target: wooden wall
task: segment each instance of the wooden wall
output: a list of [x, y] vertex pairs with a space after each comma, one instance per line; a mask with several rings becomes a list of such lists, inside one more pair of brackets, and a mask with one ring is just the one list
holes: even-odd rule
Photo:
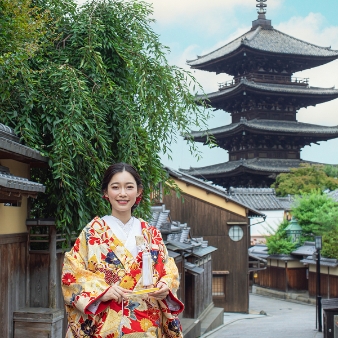
[[[321, 279], [320, 281], [321, 285], [321, 289], [320, 291], [322, 298], [338, 298], [338, 276], [334, 276], [326, 274], [321, 274]], [[309, 277], [308, 286], [309, 294], [312, 298], [316, 296], [316, 292], [317, 274], [314, 272], [309, 272]]]
[[248, 244], [250, 239], [248, 225], [242, 225], [244, 235], [241, 241], [235, 242], [229, 239], [227, 222], [248, 222], [247, 218], [241, 216], [188, 195], [183, 194], [184, 202], [177, 198], [174, 192], [173, 194], [164, 196], [164, 202], [166, 209], [170, 210], [171, 219], [183, 223], [187, 223], [191, 230], [192, 237], [202, 237], [207, 240], [209, 245], [219, 249], [212, 254], [212, 271], [230, 271], [226, 278], [226, 297], [224, 310], [231, 312], [248, 312], [249, 301], [248, 278]]
[[185, 277], [185, 309], [183, 315], [186, 318], [198, 318], [206, 308], [212, 304], [212, 276], [211, 265], [212, 263], [211, 258], [206, 257], [196, 261], [196, 258], [192, 257], [188, 257], [188, 261], [204, 269], [204, 273], [197, 275], [186, 272]]
[[27, 241], [27, 234], [22, 233], [20, 234], [16, 234], [0, 235], [0, 269], [1, 273], [0, 282], [0, 314], [1, 332], [0, 336], [6, 338], [11, 338], [13, 335], [13, 312], [26, 305], [26, 285], [27, 277], [26, 273]]
[[[260, 286], [269, 288], [285, 292], [299, 290], [304, 291], [308, 289], [308, 284], [306, 276], [306, 267], [302, 268], [292, 268], [272, 266], [268, 266], [265, 270], [258, 271], [258, 277], [254, 281], [255, 284]], [[281, 264], [285, 264], [283, 261]]]
[[299, 290], [303, 291], [308, 289], [308, 282], [306, 274], [307, 268], [305, 267], [301, 267], [303, 268], [287, 268], [287, 286], [289, 292], [291, 290], [295, 291]]
[[281, 291], [286, 291], [286, 279], [285, 268], [278, 267], [274, 266], [269, 266], [264, 270], [262, 270], [258, 271], [258, 278], [255, 279], [255, 284], [264, 287], [270, 288]]
[[[29, 273], [30, 275], [30, 302], [28, 306], [33, 307], [43, 307], [48, 308], [51, 304], [50, 297], [52, 292], [49, 292], [49, 274], [50, 266], [51, 262], [49, 253], [44, 252], [38, 253], [33, 251], [30, 255]], [[56, 281], [57, 285], [56, 286], [57, 291], [55, 294], [55, 301], [51, 302], [55, 304], [55, 308], [64, 308], [64, 303], [61, 290], [61, 273], [63, 261], [64, 253], [58, 253], [56, 265], [57, 267], [56, 271], [57, 275]]]

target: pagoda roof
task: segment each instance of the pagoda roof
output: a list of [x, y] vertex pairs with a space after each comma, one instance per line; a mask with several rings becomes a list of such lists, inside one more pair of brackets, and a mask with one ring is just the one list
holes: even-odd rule
[[[299, 135], [319, 137], [334, 138], [338, 137], [338, 126], [328, 127], [294, 121], [268, 120], [258, 119], [248, 120], [243, 117], [240, 122], [234, 123], [224, 126], [208, 130], [207, 133], [212, 135], [217, 138], [220, 138], [229, 136], [244, 130], [251, 130], [257, 133], [271, 133], [275, 134], [276, 132], [291, 135]], [[206, 131], [194, 131], [190, 134], [194, 139], [196, 141], [206, 141]]]
[[194, 60], [188, 60], [187, 63], [193, 68], [201, 69], [208, 68], [209, 71], [215, 71], [219, 72], [220, 63], [225, 60], [247, 49], [261, 53], [271, 53], [271, 56], [278, 54], [287, 56], [291, 55], [317, 59], [319, 58], [323, 60], [318, 65], [323, 64], [338, 58], [338, 50], [332, 50], [331, 47], [321, 47], [290, 36], [273, 28], [265, 29], [259, 25], [258, 26], [225, 45], [203, 56], [199, 56]]
[[252, 159], [245, 159], [234, 161], [230, 161], [209, 166], [202, 167], [196, 168], [191, 167], [190, 169], [179, 169], [181, 172], [189, 174], [196, 177], [209, 177], [232, 176], [239, 173], [248, 172], [264, 175], [272, 173], [278, 173], [289, 172], [291, 168], [296, 168], [303, 164], [309, 163], [310, 164], [318, 164], [318, 163], [296, 159], [281, 159], [259, 158], [254, 158]]
[[[277, 84], [256, 82], [242, 78], [240, 82], [234, 86], [228, 87], [212, 93], [206, 95], [208, 99], [212, 99], [221, 98], [236, 94], [243, 91], [245, 89], [251, 90], [256, 92], [260, 92], [269, 93], [270, 95], [274, 93], [278, 94], [280, 93], [292, 95], [307, 95], [311, 97], [315, 95], [322, 96], [331, 96], [331, 99], [338, 97], [338, 90], [333, 87], [329, 88], [312, 87], [308, 86], [303, 86], [284, 84]], [[205, 96], [199, 96], [199, 98], [205, 98]]]

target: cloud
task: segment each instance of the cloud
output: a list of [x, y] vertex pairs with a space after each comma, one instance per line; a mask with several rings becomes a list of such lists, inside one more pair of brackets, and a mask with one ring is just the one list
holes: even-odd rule
[[[180, 26], [199, 33], [212, 34], [216, 32], [226, 32], [231, 28], [240, 26], [240, 18], [243, 12], [251, 12], [255, 11], [255, 3], [251, 0], [236, 0], [232, 1], [216, 0], [174, 0], [170, 1], [156, 0], [145, 0], [153, 5], [154, 13], [154, 17], [158, 24], [162, 26], [169, 26], [177, 24]], [[269, 4], [269, 9], [275, 9], [279, 7], [284, 0], [275, 0], [273, 3]]]
[[305, 17], [292, 17], [286, 22], [281, 23], [275, 26], [275, 28], [285, 33], [302, 40], [307, 41], [320, 46], [324, 47], [328, 47], [332, 46], [333, 49], [338, 49], [338, 26], [326, 26], [326, 20], [324, 16], [320, 13], [310, 13]]
[[[327, 26], [325, 17], [319, 13], [310, 13], [305, 17], [292, 17], [286, 22], [278, 24], [275, 28], [285, 33], [302, 40], [324, 47], [331, 47], [335, 50], [338, 50], [338, 26]], [[298, 121], [303, 122], [331, 126], [338, 125], [338, 99], [320, 104], [315, 107], [302, 108], [297, 115]], [[310, 86], [327, 88], [334, 87], [338, 89], [338, 77], [335, 75], [338, 74], [338, 60], [323, 65], [294, 74], [300, 77], [309, 78]]]

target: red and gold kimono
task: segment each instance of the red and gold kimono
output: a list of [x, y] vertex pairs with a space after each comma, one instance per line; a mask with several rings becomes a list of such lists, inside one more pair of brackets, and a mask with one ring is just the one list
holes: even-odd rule
[[100, 302], [100, 299], [113, 283], [117, 283], [122, 287], [129, 290], [135, 290], [143, 289], [142, 280], [142, 256], [144, 251], [137, 251], [133, 254], [127, 248], [124, 242], [119, 239], [116, 234], [103, 218], [95, 217], [82, 231], [71, 251], [65, 254], [64, 264], [62, 274], [62, 287], [68, 319], [68, 329], [65, 338], [81, 338], [85, 337], [98, 338], [114, 338], [123, 336], [127, 338], [150, 337], [161, 337], [165, 338], [182, 337], [178, 314], [183, 311], [184, 306], [176, 297], [176, 292], [179, 285], [178, 272], [175, 262], [169, 256], [159, 231], [142, 220], [137, 220], [140, 224], [140, 233], [144, 238], [151, 254], [153, 270], [153, 283], [154, 287], [160, 281], [166, 283], [170, 290], [169, 295], [163, 300], [159, 301], [145, 294], [141, 295], [131, 295], [122, 305], [113, 300], [106, 302]]

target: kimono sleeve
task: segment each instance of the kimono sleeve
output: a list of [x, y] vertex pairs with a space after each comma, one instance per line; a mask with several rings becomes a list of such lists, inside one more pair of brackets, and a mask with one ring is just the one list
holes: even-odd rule
[[[85, 228], [76, 241], [71, 251], [65, 253], [63, 269], [62, 270], [62, 290], [66, 306], [73, 306], [83, 313], [90, 314], [91, 312], [87, 310], [88, 306], [95, 302], [99, 298], [111, 287], [104, 281], [104, 276], [97, 272], [92, 271], [88, 269], [88, 244], [86, 238]], [[99, 313], [109, 306], [110, 302], [101, 302], [96, 312]]]

